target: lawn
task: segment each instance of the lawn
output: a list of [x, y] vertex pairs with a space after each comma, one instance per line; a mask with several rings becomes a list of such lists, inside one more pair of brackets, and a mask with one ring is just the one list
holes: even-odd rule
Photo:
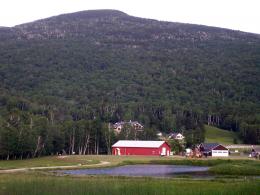
[[[102, 155], [70, 155], [66, 156], [52, 156], [36, 158], [32, 159], [20, 160], [0, 160], [0, 170], [3, 169], [21, 168], [40, 167], [61, 166], [72, 165], [76, 165], [80, 164], [85, 165], [92, 164], [96, 164], [102, 161], [105, 161], [110, 162], [110, 166], [115, 166], [122, 163], [124, 161], [131, 161], [136, 160], [141, 161], [148, 162], [151, 160], [165, 160], [172, 159], [172, 156], [171, 158], [155, 156], [122, 156]], [[182, 157], [175, 157], [179, 159]]]
[[205, 138], [205, 142], [208, 143], [214, 143], [229, 144], [233, 144], [235, 139], [239, 142], [237, 143], [241, 143], [241, 142], [238, 137], [236, 133], [234, 132], [221, 129], [220, 129], [216, 127], [205, 125], [205, 131], [206, 129]]
[[42, 194], [46, 195], [67, 194], [96, 194], [100, 195], [104, 194], [106, 195], [111, 194], [115, 195], [120, 194], [133, 194], [137, 195], [140, 194], [144, 195], [149, 194], [156, 194], [160, 195], [167, 194], [226, 194], [230, 195], [233, 194], [256, 194], [259, 192], [260, 180], [240, 180], [234, 179], [223, 180], [225, 179], [210, 181], [197, 181], [186, 179], [164, 179], [142, 178], [109, 177], [62, 177], [41, 175], [35, 174], [20, 174], [6, 175], [4, 174], [0, 175], [0, 195], [17, 194], [35, 195]]
[[65, 156], [67, 157], [61, 156], [51, 156], [36, 158], [32, 159], [20, 160], [0, 160], [0, 170], [3, 169], [21, 168], [40, 167], [60, 166], [72, 165], [76, 165], [81, 164], [81, 165], [94, 164], [101, 162], [97, 160], [92, 158], [89, 156], [82, 156], [76, 155], [74, 156]]

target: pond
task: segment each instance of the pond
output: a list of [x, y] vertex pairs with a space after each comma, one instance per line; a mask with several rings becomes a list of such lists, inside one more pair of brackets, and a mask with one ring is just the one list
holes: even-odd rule
[[71, 170], [67, 170], [57, 171], [65, 174], [76, 175], [101, 175], [122, 176], [133, 176], [154, 177], [174, 177], [182, 175], [193, 175], [197, 177], [204, 176], [208, 175], [202, 173], [206, 173], [209, 169], [209, 167], [194, 166], [178, 165], [125, 165], [127, 166], [123, 166], [108, 168], [101, 168], [89, 169]]

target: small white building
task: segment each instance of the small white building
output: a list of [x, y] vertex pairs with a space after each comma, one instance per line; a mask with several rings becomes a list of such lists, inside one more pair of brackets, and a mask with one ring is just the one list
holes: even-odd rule
[[228, 157], [229, 155], [229, 149], [228, 149], [224, 146], [220, 144], [216, 143], [202, 143], [199, 147], [201, 152], [205, 155], [207, 156], [218, 157]]
[[181, 133], [172, 133], [169, 135], [169, 139], [173, 139], [181, 141], [185, 138]]

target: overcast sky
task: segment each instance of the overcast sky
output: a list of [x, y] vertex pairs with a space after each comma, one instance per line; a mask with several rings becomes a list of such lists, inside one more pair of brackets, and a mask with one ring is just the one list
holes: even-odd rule
[[260, 0], [159, 0], [161, 1], [155, 0], [1, 0], [0, 7], [0, 26], [11, 26], [44, 18], [65, 13], [75, 12], [77, 11], [99, 9], [115, 9], [120, 10], [130, 15], [139, 17], [148, 18], [166, 21], [190, 23], [221, 27], [249, 32], [252, 32], [260, 34]]

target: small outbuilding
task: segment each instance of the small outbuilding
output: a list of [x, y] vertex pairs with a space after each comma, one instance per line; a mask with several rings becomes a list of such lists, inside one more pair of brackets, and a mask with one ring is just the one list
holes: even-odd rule
[[199, 149], [200, 147], [200, 152], [204, 154], [205, 156], [220, 157], [228, 157], [229, 155], [229, 150], [224, 146], [220, 144], [216, 143], [202, 143], [201, 145], [200, 143]]
[[171, 133], [168, 138], [171, 139], [173, 139], [181, 141], [186, 138], [180, 133]]
[[139, 131], [143, 131], [144, 127], [144, 126], [137, 121], [131, 121], [131, 120], [128, 122], [122, 121], [118, 122], [113, 125], [114, 131], [117, 134], [119, 134], [122, 130], [125, 125], [129, 125], [134, 129], [132, 130]]
[[123, 140], [119, 140], [119, 141], [115, 143], [112, 147], [112, 154], [115, 155], [138, 155], [157, 156], [169, 156], [170, 154], [171, 149], [169, 144], [165, 141], [151, 141]]

